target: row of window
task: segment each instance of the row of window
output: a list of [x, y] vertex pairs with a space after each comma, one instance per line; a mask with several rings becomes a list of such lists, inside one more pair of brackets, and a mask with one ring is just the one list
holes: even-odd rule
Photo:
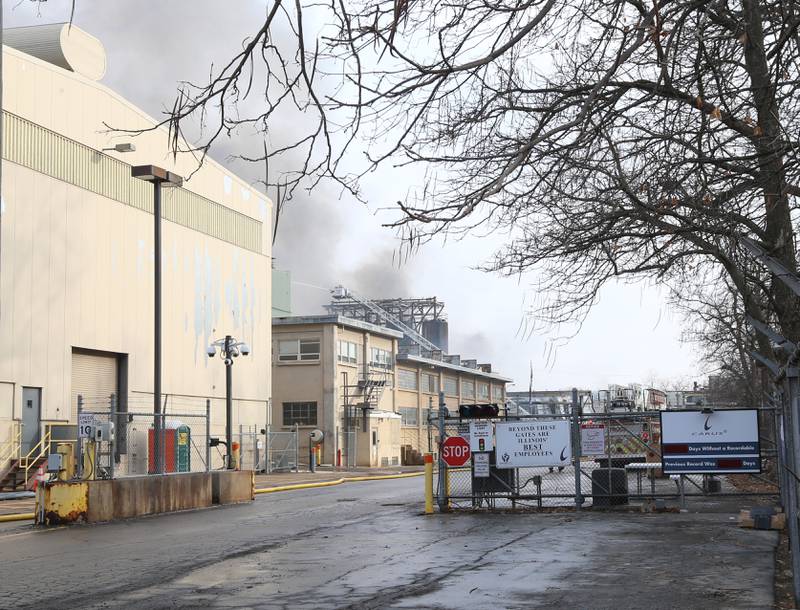
[[[398, 379], [398, 385], [400, 389], [416, 391], [421, 388], [424, 393], [439, 393], [439, 378], [437, 374], [421, 373], [419, 379], [415, 370], [399, 369], [397, 373]], [[443, 388], [446, 395], [458, 396], [458, 378], [444, 376]], [[471, 398], [476, 397], [476, 383], [472, 380], [461, 380], [461, 396]], [[485, 400], [490, 399], [490, 383], [477, 382], [477, 398]], [[502, 387], [498, 385], [493, 387], [491, 397], [498, 400], [502, 399]]]
[[356, 364], [359, 360], [359, 346], [357, 343], [343, 340], [338, 340], [337, 358], [339, 362]]
[[291, 340], [280, 340], [278, 343], [278, 359], [283, 362], [300, 361], [318, 361], [320, 358], [320, 339], [293, 339]]
[[378, 348], [372, 347], [370, 353], [370, 366], [378, 368], [393, 369], [392, 352], [390, 351]]

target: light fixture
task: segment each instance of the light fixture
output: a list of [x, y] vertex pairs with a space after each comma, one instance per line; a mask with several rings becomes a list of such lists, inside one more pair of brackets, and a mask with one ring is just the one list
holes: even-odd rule
[[131, 168], [131, 176], [137, 178], [147, 181], [161, 184], [164, 186], [182, 186], [183, 181], [182, 177], [161, 167], [150, 165], [144, 165], [140, 166], [135, 166]]
[[112, 147], [107, 148], [103, 148], [102, 151], [114, 151], [120, 153], [136, 152], [136, 146], [132, 143], [127, 142], [125, 143], [119, 143]]

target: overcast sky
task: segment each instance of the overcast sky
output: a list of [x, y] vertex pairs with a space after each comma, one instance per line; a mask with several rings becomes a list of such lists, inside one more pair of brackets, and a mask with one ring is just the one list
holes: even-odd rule
[[[502, 236], [475, 237], [426, 245], [402, 266], [397, 263], [398, 240], [392, 230], [380, 227], [392, 214], [385, 208], [408, 192], [408, 177], [386, 167], [367, 181], [364, 190], [369, 206], [341, 199], [327, 188], [290, 204], [281, 220], [275, 248], [276, 266], [292, 271], [295, 313], [319, 313], [328, 296], [326, 288], [341, 283], [375, 298], [435, 296], [445, 302], [450, 326], [450, 352], [492, 363], [496, 371], [516, 379], [516, 389], [527, 390], [530, 362], [534, 366], [535, 389], [600, 388], [612, 383], [649, 382], [654, 379], [699, 379], [702, 372], [691, 349], [680, 341], [681, 321], [665, 304], [665, 293], [656, 286], [640, 283], [607, 287], [577, 335], [568, 341], [559, 341], [555, 352], [547, 349], [566, 329], [542, 329], [532, 334], [526, 316], [536, 295], [532, 293], [535, 277], [501, 278], [474, 270], [502, 244]], [[172, 103], [178, 80], [203, 81], [212, 63], [220, 65], [240, 49], [242, 40], [257, 29], [264, 14], [265, 2], [240, 0], [231, 3], [212, 0], [77, 0], [75, 24], [102, 40], [108, 56], [108, 69], [103, 82], [154, 116]], [[51, 23], [68, 20], [70, 0], [4, 2], [4, 27]], [[246, 145], [242, 137], [220, 144], [213, 153], [219, 162]], [[262, 168], [236, 165], [235, 172], [252, 182], [263, 177]]]

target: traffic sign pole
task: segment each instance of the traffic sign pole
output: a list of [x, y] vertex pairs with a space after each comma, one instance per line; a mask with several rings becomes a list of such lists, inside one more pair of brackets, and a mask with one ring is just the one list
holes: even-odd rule
[[445, 438], [445, 414], [444, 416], [445, 403], [444, 392], [440, 390], [439, 395], [438, 424], [439, 430], [438, 473], [438, 486], [437, 501], [440, 512], [447, 512], [448, 504], [448, 500], [446, 497], [446, 487], [445, 476], [446, 466], [443, 459], [443, 449]]

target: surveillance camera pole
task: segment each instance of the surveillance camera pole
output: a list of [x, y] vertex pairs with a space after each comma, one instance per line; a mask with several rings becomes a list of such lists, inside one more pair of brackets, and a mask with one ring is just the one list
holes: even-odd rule
[[227, 469], [233, 469], [232, 442], [232, 367], [233, 363], [232, 350], [233, 338], [229, 335], [225, 335], [223, 352], [226, 371], [226, 449], [227, 453], [226, 464]]

